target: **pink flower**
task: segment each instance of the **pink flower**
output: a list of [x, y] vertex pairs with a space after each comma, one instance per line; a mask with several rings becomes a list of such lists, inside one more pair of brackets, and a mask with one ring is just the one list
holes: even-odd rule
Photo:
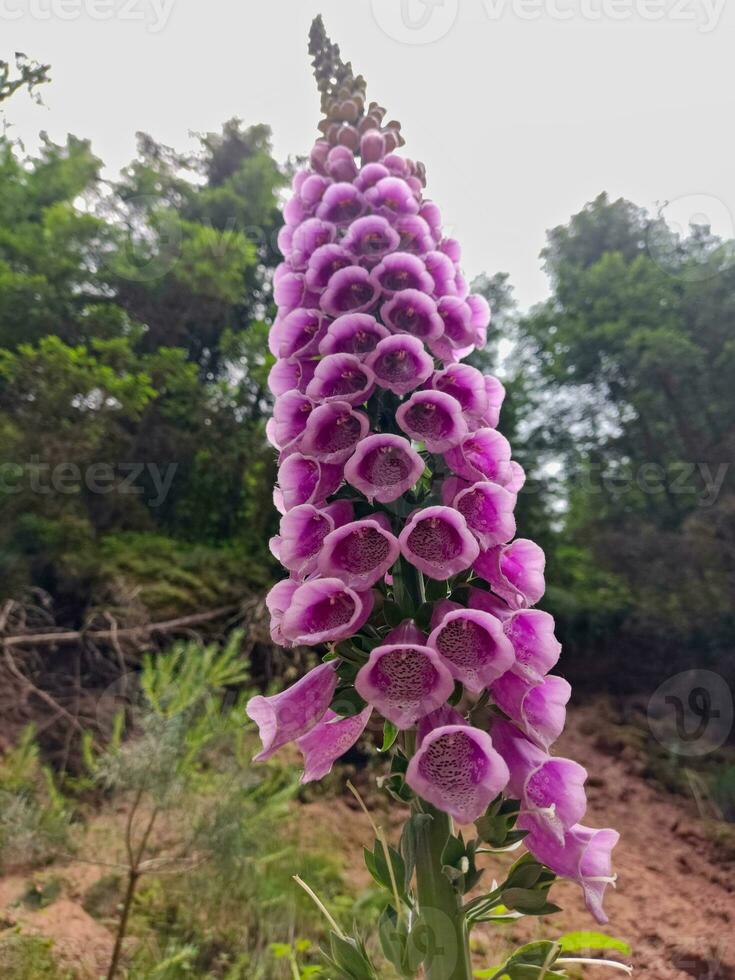
[[604, 892], [609, 884], [614, 884], [615, 878], [612, 873], [611, 854], [619, 839], [619, 833], [609, 828], [597, 830], [578, 824], [565, 833], [562, 845], [552, 833], [535, 828], [523, 842], [537, 859], [545, 864], [556, 874], [577, 881], [582, 887], [587, 908], [601, 925], [609, 921], [603, 909]]
[[340, 269], [332, 275], [320, 299], [320, 306], [323, 311], [331, 316], [336, 317], [346, 313], [366, 312], [374, 307], [380, 295], [380, 289], [371, 279], [368, 270], [355, 265]]
[[268, 377], [268, 385], [272, 393], [276, 396], [280, 396], [294, 388], [304, 393], [316, 367], [316, 361], [306, 361], [278, 359], [270, 371]]
[[438, 391], [417, 391], [396, 411], [396, 419], [401, 429], [413, 439], [424, 442], [430, 452], [441, 453], [458, 444], [467, 432], [467, 426], [458, 402], [450, 396]]
[[467, 435], [457, 447], [450, 450], [445, 454], [445, 459], [449, 467], [460, 477], [472, 483], [487, 480], [506, 486], [510, 483], [513, 475], [510, 464], [511, 449], [507, 439], [494, 429], [482, 428]]
[[511, 723], [497, 719], [492, 726], [493, 743], [508, 765], [510, 775], [508, 793], [521, 802], [525, 826], [551, 833], [563, 844], [565, 832], [581, 820], [586, 812], [587, 804], [584, 786], [587, 776], [586, 770], [574, 761], [558, 757], [553, 758], [524, 737]]
[[474, 693], [480, 693], [512, 667], [514, 660], [513, 646], [506, 636], [499, 620], [485, 612], [460, 608], [446, 613], [439, 624], [429, 636], [428, 645], [436, 650], [441, 656], [455, 679], [463, 683], [467, 689]]
[[329, 326], [326, 334], [320, 342], [319, 347], [319, 354], [326, 355], [340, 353], [346, 353], [354, 355], [363, 360], [375, 349], [379, 341], [390, 336], [389, 331], [370, 314], [346, 314], [335, 319]]
[[345, 466], [344, 476], [347, 482], [365, 495], [370, 501], [377, 500], [382, 503], [394, 501], [409, 489], [415, 485], [424, 470], [424, 462], [406, 439], [390, 434], [376, 434], [367, 437], [359, 443], [356, 450]]
[[450, 508], [438, 505], [415, 511], [399, 536], [399, 543], [404, 557], [429, 577], [438, 580], [445, 580], [471, 566], [479, 553], [479, 546], [470, 532], [462, 515]]
[[378, 180], [376, 184], [366, 190], [365, 195], [367, 201], [376, 213], [380, 214], [389, 219], [403, 215], [416, 214], [419, 210], [419, 206], [411, 190], [405, 181], [397, 177], [389, 176]]
[[378, 215], [369, 215], [356, 220], [349, 227], [342, 243], [344, 248], [357, 258], [379, 261], [388, 253], [393, 251], [398, 247], [400, 240], [398, 233], [385, 218]]
[[346, 225], [356, 218], [363, 214], [366, 208], [366, 202], [359, 190], [352, 183], [344, 182], [339, 182], [331, 185], [327, 188], [316, 211], [317, 218], [339, 225]]
[[300, 504], [308, 503], [317, 504], [323, 503], [330, 494], [334, 493], [342, 482], [342, 468], [338, 466], [308, 458], [300, 453], [293, 453], [283, 460], [278, 471], [278, 489], [283, 513]]
[[375, 185], [382, 179], [390, 176], [390, 171], [382, 163], [376, 162], [370, 162], [363, 165], [354, 181], [355, 186], [363, 193]]
[[504, 623], [504, 630], [514, 649], [515, 655], [514, 672], [529, 683], [538, 683], [558, 662], [561, 650], [561, 646], [554, 633], [554, 618], [548, 613], [534, 608], [513, 613]]
[[501, 382], [496, 378], [490, 375], [484, 375], [484, 381], [487, 398], [488, 406], [481, 419], [483, 425], [493, 428], [497, 427], [500, 416], [500, 410], [505, 397], [505, 389]]
[[369, 420], [364, 413], [354, 410], [348, 402], [336, 400], [319, 406], [309, 413], [300, 443], [300, 451], [306, 456], [312, 456], [326, 464], [341, 464], [350, 457], [359, 443], [363, 440], [369, 430]]
[[545, 590], [545, 581], [544, 577], [545, 557], [541, 548], [530, 540], [520, 538], [507, 545], [491, 548], [481, 554], [475, 564], [475, 572], [489, 582], [494, 591], [507, 602], [511, 608], [518, 609], [535, 605], [543, 595]]
[[314, 408], [314, 403], [304, 394], [293, 388], [277, 398], [274, 405], [272, 430], [276, 447], [281, 448], [287, 445], [304, 432], [310, 414]]
[[307, 396], [316, 401], [340, 401], [355, 405], [363, 404], [369, 397], [374, 386], [374, 376], [372, 370], [354, 354], [328, 354], [318, 364], [313, 378], [307, 388]]
[[512, 539], [516, 530], [516, 524], [513, 512], [516, 502], [516, 496], [497, 484], [487, 481], [481, 481], [459, 491], [453, 501], [453, 505], [465, 518], [467, 525], [484, 550], [499, 544], [504, 544]]
[[334, 521], [326, 511], [321, 511], [309, 504], [303, 504], [289, 510], [281, 519], [279, 531], [278, 557], [282, 564], [298, 577], [302, 578], [315, 570], [319, 553], [324, 539], [334, 528]]
[[494, 682], [491, 687], [493, 697], [496, 703], [501, 709], [529, 739], [545, 750], [556, 740], [563, 730], [566, 714], [566, 705], [571, 695], [571, 687], [565, 679], [554, 675], [548, 675], [539, 684], [529, 684], [513, 672], [508, 672]]
[[291, 245], [291, 262], [295, 269], [305, 269], [310, 257], [319, 247], [335, 240], [337, 231], [334, 224], [315, 217], [307, 219], [294, 230]]
[[[334, 180], [347, 182], [353, 181], [357, 174], [357, 166], [355, 161], [353, 152], [346, 146], [336, 146], [330, 149], [327, 143], [327, 151], [325, 163], [325, 168], [327, 172]], [[325, 152], [320, 150], [321, 153]]]
[[416, 290], [426, 293], [432, 293], [434, 286], [433, 279], [426, 270], [424, 263], [419, 257], [410, 253], [394, 252], [385, 256], [372, 272], [372, 279], [378, 285], [385, 295], [391, 296], [400, 291], [408, 289]]
[[270, 632], [273, 642], [284, 647], [288, 642], [282, 632], [281, 626], [284, 615], [289, 606], [294, 593], [300, 584], [296, 581], [291, 579], [285, 579], [273, 586], [266, 597], [266, 606], [270, 614]]
[[[353, 257], [345, 248], [335, 243], [331, 243], [319, 247], [310, 257], [304, 279], [304, 284], [307, 289], [313, 292], [320, 293], [326, 288], [332, 275], [345, 267], [352, 265]], [[277, 294], [275, 294], [276, 302], [280, 302]]]
[[341, 717], [329, 709], [311, 730], [296, 740], [298, 746], [304, 758], [304, 771], [300, 780], [302, 784], [321, 779], [330, 772], [335, 761], [351, 748], [358, 740], [364, 731], [373, 709], [368, 706], [358, 714], [350, 717]]
[[409, 728], [420, 718], [441, 706], [452, 692], [454, 685], [450, 672], [433, 649], [426, 646], [410, 643], [390, 643], [373, 648], [367, 663], [359, 670], [355, 682], [356, 691], [386, 718], [401, 729]]
[[479, 418], [487, 411], [488, 404], [484, 376], [476, 369], [469, 365], [455, 364], [449, 366], [443, 370], [435, 373], [431, 380], [431, 387], [450, 395], [456, 399], [467, 414]]
[[381, 306], [381, 314], [384, 322], [395, 333], [406, 333], [424, 340], [429, 340], [440, 336], [443, 330], [443, 323], [432, 298], [419, 290], [408, 288], [395, 293], [392, 298]]
[[393, 227], [400, 236], [400, 246], [401, 251], [419, 255], [423, 255], [431, 250], [434, 244], [429, 227], [425, 221], [417, 215], [406, 215], [395, 220]]
[[328, 709], [337, 685], [336, 661], [322, 664], [310, 671], [292, 686], [279, 694], [270, 697], [256, 696], [250, 699], [246, 708], [247, 714], [258, 726], [263, 748], [252, 761], [263, 761], [271, 757], [280, 747], [310, 731]]
[[372, 610], [373, 600], [371, 591], [359, 594], [345, 585], [341, 580], [334, 578], [320, 578], [307, 581], [293, 593], [289, 607], [284, 613], [281, 628], [283, 635], [294, 644], [314, 645], [325, 642], [342, 640], [353, 635], [365, 624]]
[[270, 341], [271, 350], [276, 357], [291, 359], [303, 359], [317, 354], [319, 342], [326, 333], [327, 325], [324, 317], [319, 310], [297, 308], [288, 313], [283, 319], [279, 319], [271, 330]]
[[371, 129], [362, 134], [360, 142], [360, 154], [363, 161], [368, 162], [372, 162], [379, 161], [385, 155], [385, 139], [380, 131], [376, 129]]
[[446, 725], [436, 728], [427, 734], [409, 763], [406, 775], [407, 784], [421, 797], [449, 814], [461, 824], [469, 824], [483, 815], [489, 804], [504, 788], [509, 778], [507, 765], [496, 751], [489, 734], [468, 725]]
[[319, 571], [325, 576], [337, 577], [357, 591], [363, 591], [370, 588], [379, 581], [396, 561], [400, 553], [399, 545], [394, 535], [375, 520], [363, 519], [343, 525], [325, 536], [318, 562]]
[[377, 384], [399, 395], [403, 395], [424, 383], [433, 371], [433, 362], [420, 339], [407, 335], [393, 335], [380, 340], [375, 349], [366, 359], [366, 363], [373, 371]]

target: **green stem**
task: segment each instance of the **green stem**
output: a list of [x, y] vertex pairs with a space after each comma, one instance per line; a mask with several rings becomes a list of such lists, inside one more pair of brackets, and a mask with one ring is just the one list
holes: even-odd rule
[[422, 801], [420, 810], [433, 818], [416, 831], [416, 876], [419, 911], [422, 923], [426, 928], [428, 951], [424, 965], [426, 980], [471, 980], [472, 974], [468, 931], [461, 906], [461, 899], [442, 870], [441, 856], [448, 838], [452, 832], [451, 817]]

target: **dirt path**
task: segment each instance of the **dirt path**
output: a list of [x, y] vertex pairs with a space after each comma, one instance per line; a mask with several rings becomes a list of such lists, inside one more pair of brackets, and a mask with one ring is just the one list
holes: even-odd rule
[[[619, 879], [606, 904], [610, 918], [609, 931], [631, 943], [638, 975], [651, 980], [735, 980], [735, 865], [722, 861], [708, 837], [693, 800], [658, 791], [636, 774], [636, 760], [613, 756], [596, 745], [609, 739], [592, 736], [601, 717], [598, 705], [576, 710], [555, 751], [581, 761], [591, 775], [588, 786], [589, 809], [585, 824], [615, 827], [622, 836], [614, 857]], [[558, 920], [564, 928], [580, 928], [582, 907], [574, 886], [563, 884], [557, 889], [562, 905], [568, 906]]]

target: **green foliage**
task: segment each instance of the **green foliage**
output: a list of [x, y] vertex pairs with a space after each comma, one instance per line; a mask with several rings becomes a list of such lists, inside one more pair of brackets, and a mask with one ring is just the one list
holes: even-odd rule
[[735, 348], [732, 342], [732, 311], [735, 283], [732, 243], [717, 240], [706, 227], [694, 226], [682, 237], [632, 203], [600, 196], [563, 226], [550, 231], [544, 257], [554, 292], [526, 317], [510, 317], [510, 336], [515, 342], [508, 385], [511, 428], [518, 419], [519, 459], [531, 457], [530, 484], [520, 497], [522, 526], [545, 546], [549, 560], [549, 608], [558, 615], [569, 666], [578, 658], [588, 680], [636, 687], [672, 672], [671, 649], [684, 651], [680, 663], [726, 664], [733, 624], [735, 477], [730, 463], [735, 452]]
[[[128, 929], [136, 937], [135, 952], [129, 965], [130, 977], [180, 977], [217, 975], [237, 980], [277, 977], [269, 945], [293, 934], [319, 936], [323, 931], [313, 906], [291, 879], [297, 869], [331, 900], [347, 911], [353, 903], [342, 896], [340, 869], [329, 855], [301, 849], [291, 833], [291, 806], [298, 788], [292, 768], [251, 768], [252, 727], [245, 713], [247, 666], [241, 655], [242, 635], [235, 631], [224, 646], [181, 642], [167, 652], [144, 656], [130, 734], [126, 739], [120, 727], [104, 751], [95, 751], [87, 744], [88, 788], [99, 787], [126, 812], [121, 840], [97, 853], [92, 836], [85, 850], [85, 860], [115, 861], [120, 872], [108, 874], [86, 895], [84, 904], [115, 927], [129, 869], [134, 866], [137, 884]], [[311, 955], [304, 946], [297, 951], [304, 978], [317, 975], [307, 969]]]
[[293, 980], [309, 980], [323, 976], [322, 968], [318, 965], [304, 965], [300, 962], [302, 957], [309, 954], [312, 949], [312, 944], [310, 940], [296, 940], [293, 945], [284, 943], [272, 943], [270, 949], [275, 959], [287, 959], [292, 972]]
[[558, 944], [563, 952], [581, 953], [591, 951], [615, 951], [627, 956], [631, 954], [630, 946], [624, 941], [599, 932], [587, 931], [578, 931], [564, 934], [557, 939]]
[[30, 95], [40, 101], [39, 97], [35, 90], [38, 86], [48, 82], [50, 66], [40, 64], [27, 58], [26, 54], [15, 52], [15, 70], [17, 74], [13, 77], [11, 65], [7, 62], [0, 59], [0, 102], [7, 100], [19, 90], [26, 89]]
[[72, 973], [59, 967], [52, 954], [52, 942], [37, 936], [24, 935], [14, 931], [0, 933], [0, 972], [5, 980], [74, 980]]
[[557, 944], [547, 941], [537, 941], [525, 945], [515, 950], [507, 960], [501, 966], [475, 972], [474, 976], [480, 978], [490, 978], [490, 980], [566, 980], [566, 973], [550, 969], [559, 955], [560, 950]]
[[34, 728], [28, 727], [17, 745], [0, 756], [0, 867], [15, 864], [41, 865], [70, 844], [69, 834], [72, 809], [56, 785], [55, 778], [50, 769], [41, 763]]
[[[112, 187], [99, 182], [100, 164], [87, 141], [71, 137], [63, 147], [44, 138], [37, 156], [26, 159], [11, 141], [0, 136], [0, 573], [11, 595], [37, 586], [52, 594], [60, 620], [78, 626], [97, 603], [108, 603], [122, 591], [110, 552], [130, 551], [122, 542], [149, 537], [144, 553], [190, 554], [159, 569], [154, 582], [124, 581], [129, 593], [145, 584], [143, 600], [151, 614], [189, 612], [225, 593], [240, 596], [247, 583], [266, 579], [271, 559], [266, 547], [275, 521], [269, 502], [274, 463], [263, 430], [269, 396], [266, 380], [272, 360], [264, 340], [272, 307], [270, 272], [276, 262], [275, 237], [281, 221], [276, 204], [285, 176], [272, 157], [268, 127], [245, 128], [234, 119], [220, 133], [201, 136], [201, 153], [186, 158], [142, 135], [138, 158]], [[210, 569], [218, 561], [225, 566], [215, 584]]]

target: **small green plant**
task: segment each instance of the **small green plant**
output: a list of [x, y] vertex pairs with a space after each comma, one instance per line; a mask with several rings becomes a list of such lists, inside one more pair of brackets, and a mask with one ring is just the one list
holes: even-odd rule
[[[268, 980], [285, 975], [268, 947], [282, 936], [324, 933], [313, 907], [292, 881], [294, 862], [338, 905], [342, 880], [335, 860], [317, 853], [302, 853], [289, 834], [289, 809], [298, 788], [291, 770], [275, 765], [256, 771], [250, 765], [253, 728], [245, 713], [247, 667], [241, 655], [242, 634], [235, 632], [224, 646], [181, 642], [165, 653], [145, 655], [139, 679], [139, 695], [126, 733], [121, 713], [105, 749], [94, 749], [90, 734], [83, 740], [87, 773], [78, 788], [101, 790], [124, 809], [118, 839], [88, 845], [83, 858], [105, 867], [105, 877], [85, 898], [85, 905], [113, 923], [115, 945], [106, 976], [110, 980], [123, 972], [132, 980], [216, 976], [234, 980]], [[295, 950], [303, 977], [311, 977], [305, 945]], [[136, 935], [135, 953], [126, 955], [126, 936]]]
[[70, 806], [58, 787], [50, 769], [41, 763], [39, 750], [35, 740], [35, 729], [30, 725], [23, 733], [19, 743], [0, 758], [0, 868], [14, 864], [42, 865], [61, 850], [69, 847], [69, 832], [72, 813]]
[[0, 935], [0, 975], [5, 980], [73, 980], [72, 974], [60, 968], [52, 955], [52, 942], [36, 936], [24, 935], [14, 930]]
[[[235, 779], [223, 795], [204, 793], [212, 763], [211, 755], [218, 746], [238, 754], [246, 719], [240, 696], [227, 705], [222, 695], [228, 686], [241, 685], [248, 674], [239, 653], [243, 634], [234, 631], [224, 648], [213, 644], [205, 647], [193, 642], [176, 644], [168, 655], [145, 656], [140, 680], [141, 698], [133, 738], [123, 739], [121, 715], [106, 750], [95, 753], [89, 732], [84, 743], [85, 758], [93, 783], [125, 799], [126, 816], [123, 833], [123, 859], [117, 862], [125, 881], [113, 952], [107, 975], [109, 980], [117, 975], [134, 899], [142, 878], [148, 874], [182, 874], [209, 858], [222, 810], [241, 787]], [[166, 840], [163, 844], [156, 833], [162, 821], [166, 820]]]
[[272, 943], [269, 949], [276, 959], [283, 959], [288, 963], [293, 980], [314, 980], [325, 976], [322, 968], [318, 965], [304, 965], [301, 959], [312, 951], [313, 945], [309, 939], [299, 939], [292, 944], [282, 943]]

